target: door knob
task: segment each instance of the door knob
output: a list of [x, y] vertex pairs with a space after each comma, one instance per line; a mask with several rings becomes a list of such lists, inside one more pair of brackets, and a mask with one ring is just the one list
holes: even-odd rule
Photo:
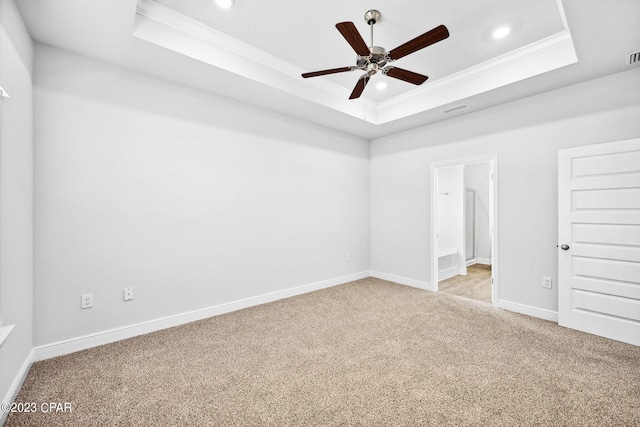
[[569, 245], [565, 244], [562, 244], [561, 247], [561, 249], [566, 251], [567, 250], [570, 248]]

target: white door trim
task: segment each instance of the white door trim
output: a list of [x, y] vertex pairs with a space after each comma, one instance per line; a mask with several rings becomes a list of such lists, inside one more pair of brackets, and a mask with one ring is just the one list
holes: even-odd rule
[[499, 283], [498, 279], [499, 263], [498, 236], [498, 158], [497, 154], [437, 162], [431, 163], [430, 172], [430, 188], [431, 196], [430, 211], [431, 231], [430, 235], [431, 261], [431, 287], [433, 291], [438, 291], [438, 254], [437, 223], [436, 219], [437, 213], [437, 168], [483, 163], [491, 163], [492, 177], [490, 185], [491, 190], [490, 195], [490, 227], [492, 235], [491, 243], [492, 257], [492, 304], [497, 306]]

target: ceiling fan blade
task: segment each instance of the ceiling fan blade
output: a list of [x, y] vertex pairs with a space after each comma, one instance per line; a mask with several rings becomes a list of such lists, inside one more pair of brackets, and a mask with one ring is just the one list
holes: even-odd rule
[[370, 78], [368, 74], [365, 74], [359, 79], [350, 96], [349, 99], [355, 99], [360, 97], [368, 82]]
[[318, 71], [305, 73], [302, 74], [302, 77], [305, 78], [315, 77], [324, 75], [338, 73], [351, 71], [355, 69], [357, 69], [357, 67], [339, 67], [341, 68], [336, 68]]
[[354, 23], [352, 22], [343, 22], [336, 24], [336, 27], [358, 55], [363, 56], [367, 56], [371, 54], [369, 48], [358, 31]]
[[449, 37], [448, 29], [443, 25], [441, 25], [401, 45], [389, 52], [389, 56], [392, 60], [396, 60], [445, 39]]
[[387, 67], [384, 72], [387, 76], [401, 80], [411, 83], [415, 85], [420, 85], [426, 81], [429, 77], [417, 73], [400, 68], [396, 67]]

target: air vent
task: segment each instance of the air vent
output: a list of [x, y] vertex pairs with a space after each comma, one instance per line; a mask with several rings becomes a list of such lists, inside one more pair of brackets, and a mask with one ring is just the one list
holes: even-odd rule
[[464, 109], [469, 108], [469, 105], [465, 104], [461, 104], [457, 105], [441, 110], [443, 114], [444, 113], [447, 114]]
[[626, 55], [626, 65], [629, 66], [637, 63], [640, 62], [640, 51], [639, 51]]

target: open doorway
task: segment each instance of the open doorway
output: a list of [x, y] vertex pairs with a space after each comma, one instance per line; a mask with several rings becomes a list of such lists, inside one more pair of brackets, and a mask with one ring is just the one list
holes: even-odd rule
[[497, 302], [498, 288], [497, 276], [498, 262], [496, 228], [497, 230], [497, 158], [493, 156], [479, 158], [467, 159], [431, 164], [431, 188], [432, 200], [431, 209], [432, 287], [434, 291], [441, 291], [494, 304]]

